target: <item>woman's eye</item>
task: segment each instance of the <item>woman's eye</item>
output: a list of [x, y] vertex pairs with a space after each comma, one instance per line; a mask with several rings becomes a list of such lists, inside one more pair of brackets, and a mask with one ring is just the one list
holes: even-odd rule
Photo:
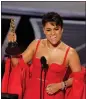
[[51, 30], [47, 30], [45, 31], [49, 31]]
[[54, 30], [60, 30], [58, 28]]

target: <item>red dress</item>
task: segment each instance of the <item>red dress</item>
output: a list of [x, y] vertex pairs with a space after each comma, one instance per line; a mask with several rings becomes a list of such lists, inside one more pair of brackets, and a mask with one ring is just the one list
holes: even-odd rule
[[[42, 97], [43, 95], [42, 99], [64, 99], [64, 95], [63, 91], [60, 91], [52, 95], [47, 94], [46, 90], [46, 86], [49, 84], [62, 82], [63, 80], [63, 78], [65, 74], [66, 69], [67, 69], [65, 65], [64, 66], [65, 62], [66, 59], [67, 55], [67, 54], [69, 50], [69, 46], [67, 50], [68, 51], [66, 51], [63, 63], [61, 65], [54, 63], [50, 64], [50, 65], [47, 72], [45, 83], [45, 88], [43, 87], [44, 85], [44, 72], [43, 70], [42, 79]], [[41, 66], [40, 59], [35, 57], [35, 56], [34, 54], [33, 62], [32, 77], [31, 79], [28, 83], [28, 87], [25, 92], [24, 99], [40, 99], [40, 78]], [[38, 47], [40, 41], [39, 41], [37, 45], [36, 52]]]
[[[1, 92], [3, 93], [7, 93], [18, 94], [19, 96], [19, 98], [17, 99], [23, 99], [21, 98], [26, 99], [40, 99], [40, 78], [41, 66], [40, 59], [36, 58], [34, 54], [33, 63], [31, 66], [30, 71], [29, 70], [27, 66], [27, 64], [25, 64], [22, 58], [19, 59], [19, 63], [18, 66], [17, 66], [11, 70], [10, 77], [9, 76], [10, 63], [10, 59], [7, 59], [6, 62], [5, 71], [2, 81]], [[66, 67], [64, 64], [65, 64], [65, 62], [69, 48], [68, 48], [65, 54], [64, 60], [62, 64], [63, 65], [61, 65], [54, 63], [50, 64], [49, 68], [48, 69], [47, 75], [46, 76], [45, 87], [43, 86], [44, 84], [44, 71], [42, 75], [43, 76], [42, 79], [42, 88], [43, 94], [42, 92], [43, 98], [41, 99], [85, 99], [85, 94], [86, 90], [85, 92], [86, 84], [84, 82], [84, 75], [86, 72], [84, 74], [84, 71], [78, 72], [73, 73], [73, 79], [74, 77], [72, 88], [68, 89], [67, 90], [65, 96], [63, 92], [64, 91], [60, 91], [52, 95], [48, 95], [45, 90], [45, 89], [48, 84], [57, 83], [63, 81], [64, 76], [67, 68]], [[36, 48], [35, 55], [37, 50], [37, 49], [40, 42], [41, 41], [39, 41]], [[29, 79], [30, 75], [29, 77], [30, 72], [32, 74], [32, 78]], [[23, 94], [24, 94], [24, 98], [23, 98]], [[8, 83], [9, 81], [9, 85]]]

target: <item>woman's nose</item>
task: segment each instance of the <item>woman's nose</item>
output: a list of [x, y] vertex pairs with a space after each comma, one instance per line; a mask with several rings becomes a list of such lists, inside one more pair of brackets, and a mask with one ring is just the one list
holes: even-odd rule
[[55, 35], [55, 31], [52, 31], [51, 34], [54, 35]]

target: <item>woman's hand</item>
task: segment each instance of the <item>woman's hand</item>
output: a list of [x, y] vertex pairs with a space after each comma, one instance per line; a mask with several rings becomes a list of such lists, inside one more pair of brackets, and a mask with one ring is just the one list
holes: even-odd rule
[[49, 94], [53, 94], [57, 92], [62, 88], [62, 84], [60, 83], [52, 83], [54, 84], [49, 84], [46, 88], [46, 92]]
[[17, 39], [16, 34], [16, 33], [9, 32], [7, 38], [8, 38], [8, 42], [16, 42]]

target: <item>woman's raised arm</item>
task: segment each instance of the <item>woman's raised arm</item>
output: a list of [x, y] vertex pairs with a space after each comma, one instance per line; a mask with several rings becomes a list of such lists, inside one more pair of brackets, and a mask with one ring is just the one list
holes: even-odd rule
[[[32, 58], [34, 54], [35, 48], [36, 48], [37, 40], [33, 40], [29, 45], [26, 50], [22, 53], [21, 54], [23, 59], [25, 63], [28, 63]], [[8, 43], [11, 42], [16, 42], [16, 37], [17, 39], [16, 34], [17, 33], [13, 33], [12, 32], [8, 33]], [[11, 56], [11, 61], [14, 67], [15, 66], [18, 64], [18, 58], [12, 57]]]

